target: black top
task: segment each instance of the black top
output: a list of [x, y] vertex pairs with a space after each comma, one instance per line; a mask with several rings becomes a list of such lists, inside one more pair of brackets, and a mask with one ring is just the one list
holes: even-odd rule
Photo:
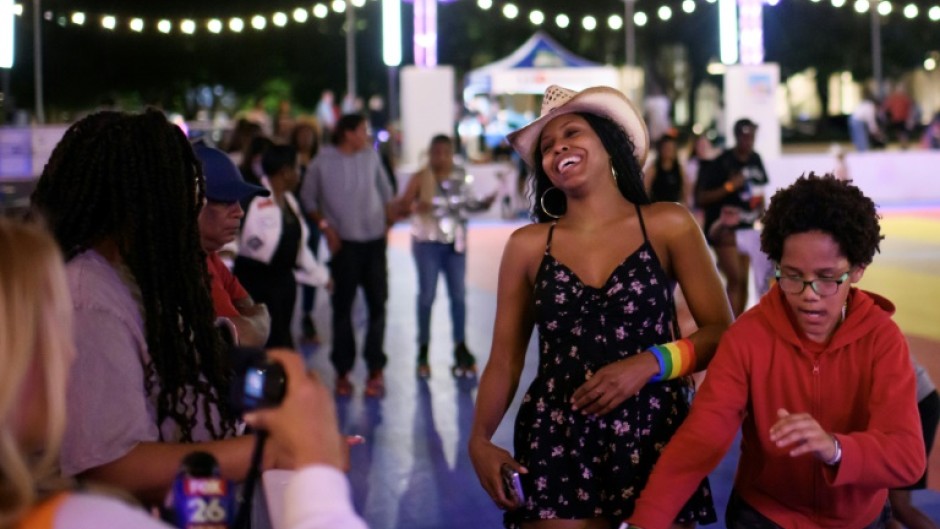
[[703, 207], [705, 218], [705, 228], [706, 234], [714, 222], [719, 218], [722, 207], [729, 206], [740, 208], [744, 214], [738, 228], [751, 228], [760, 213], [762, 205], [753, 194], [752, 186], [765, 186], [768, 182], [766, 171], [760, 157], [756, 152], [752, 152], [744, 162], [736, 157], [733, 151], [729, 149], [724, 151], [720, 156], [710, 163], [701, 165], [700, 172], [696, 186], [696, 191], [707, 191], [723, 187], [725, 183], [729, 181], [736, 172], [741, 171], [745, 178], [745, 185], [736, 192], [729, 194], [719, 202]]
[[652, 202], [683, 202], [683, 192], [684, 184], [680, 167], [678, 162], [674, 162], [672, 168], [665, 170], [658, 159], [655, 166], [655, 171], [650, 191], [650, 198]]

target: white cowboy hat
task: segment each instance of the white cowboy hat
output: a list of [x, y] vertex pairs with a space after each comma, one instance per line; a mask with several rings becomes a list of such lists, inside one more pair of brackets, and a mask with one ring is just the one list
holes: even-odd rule
[[551, 84], [545, 91], [539, 118], [506, 136], [516, 151], [529, 166], [534, 168], [535, 151], [543, 128], [554, 118], [566, 114], [583, 112], [605, 117], [620, 125], [634, 143], [634, 154], [640, 166], [644, 165], [649, 149], [649, 133], [640, 113], [632, 102], [621, 92], [613, 88], [605, 86], [590, 87], [579, 92]]

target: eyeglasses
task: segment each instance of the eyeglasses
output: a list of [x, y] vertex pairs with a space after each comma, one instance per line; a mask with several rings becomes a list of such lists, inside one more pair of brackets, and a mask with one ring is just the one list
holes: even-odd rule
[[801, 294], [808, 284], [818, 296], [830, 296], [835, 294], [839, 288], [849, 277], [849, 271], [845, 272], [837, 278], [817, 278], [811, 281], [806, 281], [799, 277], [788, 276], [782, 275], [780, 268], [776, 268], [775, 272], [775, 276], [780, 287], [785, 293], [792, 294]]

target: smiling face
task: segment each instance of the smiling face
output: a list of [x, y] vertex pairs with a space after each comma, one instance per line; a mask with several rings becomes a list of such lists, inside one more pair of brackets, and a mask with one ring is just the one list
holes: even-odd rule
[[797, 325], [807, 338], [818, 343], [828, 342], [842, 318], [842, 310], [846, 303], [850, 289], [850, 284], [858, 282], [864, 273], [864, 267], [852, 266], [844, 255], [837, 242], [827, 233], [818, 230], [790, 235], [784, 240], [782, 256], [779, 264], [781, 276], [796, 280], [811, 281], [818, 279], [837, 280], [848, 271], [848, 277], [832, 295], [822, 296], [816, 293], [809, 284], [798, 294], [784, 292], [786, 302], [792, 311]]
[[605, 174], [610, 182], [613, 182], [610, 167], [610, 159], [599, 137], [584, 118], [576, 114], [566, 114], [553, 119], [544, 127], [540, 139], [539, 147], [542, 157], [542, 168], [554, 185], [567, 193], [588, 181], [589, 176], [598, 173]]

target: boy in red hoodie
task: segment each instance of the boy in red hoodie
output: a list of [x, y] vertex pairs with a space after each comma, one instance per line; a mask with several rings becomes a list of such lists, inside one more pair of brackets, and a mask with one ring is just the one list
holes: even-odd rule
[[687, 419], [666, 447], [625, 528], [660, 529], [670, 528], [677, 512], [703, 477], [716, 467], [742, 427], [741, 454], [725, 521], [731, 529], [800, 528], [884, 528], [889, 515], [887, 504], [888, 489], [913, 484], [924, 472], [926, 460], [915, 395], [916, 385], [906, 341], [891, 317], [895, 309], [887, 299], [851, 286], [862, 278], [882, 239], [875, 204], [851, 183], [811, 173], [775, 194], [763, 219], [762, 249], [776, 265], [777, 282], [755, 307], [741, 316], [724, 335]]

